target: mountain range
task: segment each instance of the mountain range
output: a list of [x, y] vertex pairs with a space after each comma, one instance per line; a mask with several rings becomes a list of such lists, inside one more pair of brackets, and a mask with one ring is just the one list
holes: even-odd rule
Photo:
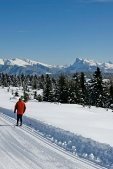
[[46, 74], [51, 74], [68, 73], [85, 72], [91, 72], [91, 73], [95, 71], [98, 66], [102, 72], [105, 73], [113, 73], [113, 63], [111, 62], [104, 63], [96, 62], [92, 60], [77, 58], [76, 59], [74, 63], [69, 65], [70, 66], [50, 65], [46, 64], [31, 60], [27, 59], [22, 59], [16, 58], [14, 59], [0, 59], [0, 73], [14, 74], [18, 75], [23, 73], [24, 74], [28, 75], [28, 74], [32, 75], [39, 74], [37, 75]]

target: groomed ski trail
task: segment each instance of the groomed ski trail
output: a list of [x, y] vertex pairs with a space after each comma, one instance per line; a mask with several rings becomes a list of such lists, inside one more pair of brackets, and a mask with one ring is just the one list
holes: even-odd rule
[[0, 114], [0, 153], [1, 151], [0, 158], [0, 169], [29, 169], [59, 169], [57, 168], [64, 169], [105, 169], [102, 167], [96, 166], [96, 165], [92, 163], [85, 160], [80, 159], [61, 149], [57, 146], [51, 143], [41, 136], [34, 130], [31, 128], [24, 125], [20, 127], [15, 126], [16, 121], [12, 118], [1, 113]]

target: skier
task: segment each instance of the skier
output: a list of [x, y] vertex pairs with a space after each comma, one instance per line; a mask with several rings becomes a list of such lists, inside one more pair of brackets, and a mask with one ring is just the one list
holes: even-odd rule
[[17, 113], [17, 122], [16, 126], [18, 126], [20, 120], [20, 127], [22, 124], [22, 117], [26, 109], [26, 104], [25, 106], [24, 100], [23, 102], [21, 98], [20, 97], [17, 103], [16, 102], [14, 109], [14, 113]]

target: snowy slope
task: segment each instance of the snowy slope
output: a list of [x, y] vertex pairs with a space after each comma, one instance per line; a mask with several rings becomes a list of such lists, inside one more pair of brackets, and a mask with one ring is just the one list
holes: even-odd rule
[[[87, 107], [83, 107], [79, 105], [62, 104], [46, 103], [40, 103], [34, 100], [32, 100], [26, 103], [27, 109], [23, 119], [25, 124], [31, 126], [42, 133], [42, 135], [56, 144], [68, 150], [68, 151], [72, 151], [75, 155], [84, 157], [85, 158], [96, 162], [106, 167], [109, 166], [109, 169], [112, 169], [113, 165], [113, 135], [112, 137], [113, 129], [113, 114], [112, 110], [107, 110], [100, 108], [91, 107], [90, 109]], [[9, 116], [14, 118], [14, 114], [13, 112], [14, 106], [18, 98], [12, 98], [11, 92], [7, 92], [7, 88], [4, 89], [0, 88], [0, 96], [1, 100], [0, 107], [0, 112], [8, 115]]]

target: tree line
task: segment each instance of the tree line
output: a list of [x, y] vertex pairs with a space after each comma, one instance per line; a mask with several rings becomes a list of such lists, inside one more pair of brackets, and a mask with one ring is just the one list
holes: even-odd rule
[[[38, 101], [57, 102], [64, 103], [77, 104], [81, 104], [84, 106], [86, 105], [90, 107], [91, 106], [103, 107], [108, 108], [113, 104], [113, 81], [108, 79], [108, 80], [103, 79], [102, 74], [99, 67], [97, 67], [96, 71], [95, 71], [90, 79], [89, 79], [85, 76], [84, 72], [72, 74], [71, 76], [62, 74], [57, 77], [48, 74], [39, 76], [37, 75], [23, 75], [25, 74], [17, 75], [10, 75], [1, 73], [0, 76], [0, 86], [8, 87], [12, 86], [17, 87], [23, 87], [23, 89], [25, 96], [29, 96], [29, 88], [30, 88], [35, 91], [34, 92], [34, 98], [38, 100]], [[39, 90], [42, 89], [43, 93], [42, 95], [37, 94], [37, 90]]]

